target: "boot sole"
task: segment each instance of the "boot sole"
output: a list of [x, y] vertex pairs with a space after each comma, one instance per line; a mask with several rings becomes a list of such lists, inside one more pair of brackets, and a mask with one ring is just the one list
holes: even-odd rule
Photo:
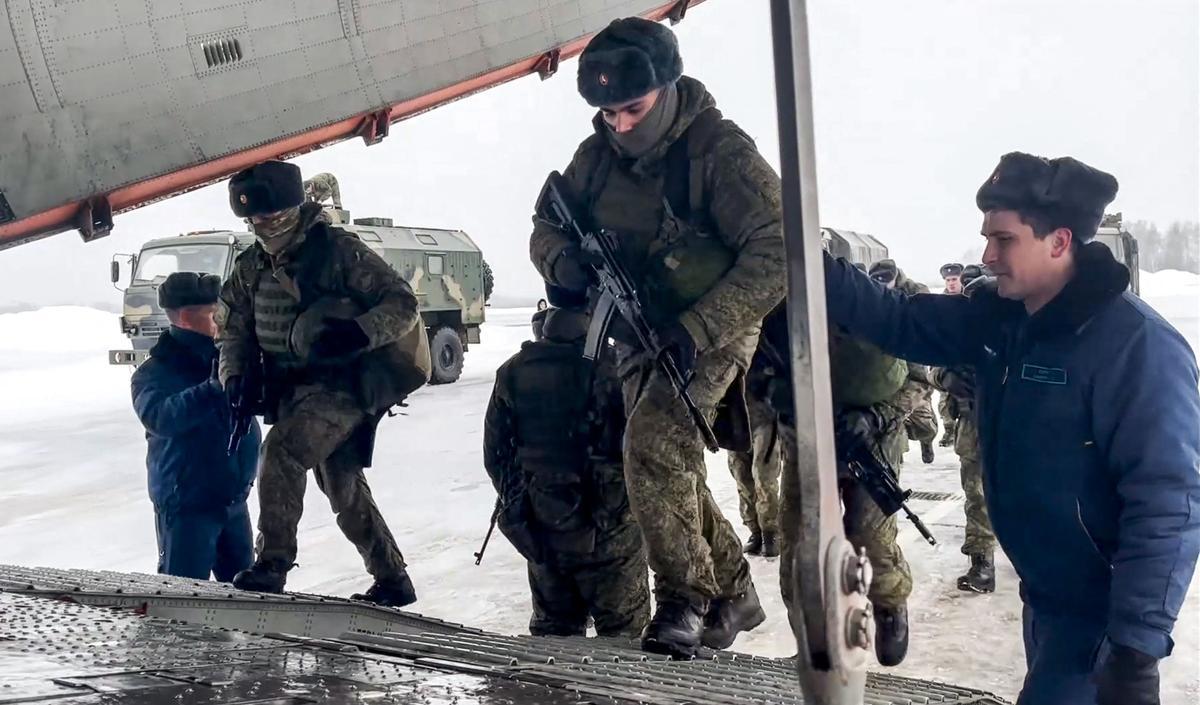
[[979, 594], [988, 594], [993, 593], [995, 589], [994, 586], [987, 588], [975, 586], [965, 582], [959, 582], [956, 587], [961, 591]]
[[706, 631], [702, 637], [702, 644], [709, 649], [722, 650], [729, 648], [736, 640], [738, 634], [751, 631], [764, 622], [766, 617], [764, 610], [760, 607], [750, 619], [738, 630], [727, 636], [722, 635], [719, 640], [715, 634], [710, 636], [711, 632]]

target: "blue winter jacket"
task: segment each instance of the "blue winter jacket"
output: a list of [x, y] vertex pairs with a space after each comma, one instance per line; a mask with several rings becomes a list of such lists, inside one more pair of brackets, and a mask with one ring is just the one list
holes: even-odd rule
[[824, 256], [829, 318], [901, 358], [932, 365], [971, 364], [977, 368], [977, 408], [987, 506], [997, 538], [1022, 580], [1022, 597], [1034, 610], [1104, 623], [1109, 640], [1160, 658], [1172, 651], [1171, 632], [1200, 552], [1200, 397], [1195, 356], [1182, 336], [1142, 300], [1127, 292], [1128, 272], [1101, 243], [1092, 243], [1079, 250], [1076, 276], [1054, 300], [1030, 317], [1020, 302], [1005, 300], [987, 288], [971, 298], [904, 294], [883, 288], [847, 262]]
[[231, 423], [226, 395], [211, 375], [212, 361], [217, 352], [212, 339], [196, 333], [173, 327], [162, 335], [151, 351], [149, 359], [132, 375], [133, 406], [146, 431], [148, 446], [147, 460], [149, 496], [159, 512], [218, 510], [246, 500], [256, 473], [261, 433], [255, 421], [234, 458], [226, 455]]

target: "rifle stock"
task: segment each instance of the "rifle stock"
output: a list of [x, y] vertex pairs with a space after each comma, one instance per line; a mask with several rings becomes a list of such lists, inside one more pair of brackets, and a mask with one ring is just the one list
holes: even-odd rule
[[661, 373], [666, 377], [700, 432], [706, 448], [715, 453], [718, 449], [717, 439], [710, 424], [687, 391], [687, 380], [683, 377], [676, 362], [662, 344], [657, 333], [646, 319], [637, 295], [637, 287], [620, 260], [616, 233], [595, 228], [577, 201], [568, 182], [558, 171], [549, 174], [540, 194], [536, 209], [539, 219], [568, 233], [587, 255], [601, 295], [593, 317], [587, 340], [589, 348], [587, 354], [592, 360], [599, 352], [615, 313], [619, 313], [631, 330], [642, 350], [655, 360]]

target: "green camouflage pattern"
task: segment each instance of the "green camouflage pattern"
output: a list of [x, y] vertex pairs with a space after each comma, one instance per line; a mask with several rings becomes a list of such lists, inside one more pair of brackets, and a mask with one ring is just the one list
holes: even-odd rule
[[729, 467], [737, 486], [740, 514], [744, 525], [753, 533], [777, 533], [779, 520], [781, 458], [780, 451], [779, 429], [780, 423], [772, 406], [758, 394], [750, 393], [747, 398], [752, 435], [752, 450], [748, 452], [729, 451], [728, 456]]
[[996, 544], [996, 539], [989, 518], [983, 487], [982, 467], [979, 444], [978, 428], [972, 415], [964, 415], [957, 421], [957, 435], [954, 448], [960, 459], [960, 478], [964, 496], [964, 508], [966, 521], [964, 541], [961, 548], [962, 553], [969, 555], [986, 555], [992, 553]]
[[598, 636], [638, 637], [650, 618], [650, 598], [647, 560], [640, 531], [627, 511], [625, 519], [616, 530], [597, 536], [595, 551], [589, 559], [561, 561], [550, 564], [527, 562], [533, 609], [529, 627], [531, 635], [580, 636], [585, 634], [588, 616], [592, 618]]
[[317, 484], [328, 499], [342, 533], [355, 545], [369, 573], [378, 580], [385, 581], [397, 578], [405, 572], [405, 562], [389, 529], [374, 501], [364, 475], [354, 437], [376, 422], [361, 410], [355, 397], [348, 392], [312, 385], [290, 388], [279, 404], [277, 421], [264, 439], [258, 487], [259, 509], [257, 559], [292, 566], [297, 556], [297, 526], [302, 514], [308, 469], [313, 469]]

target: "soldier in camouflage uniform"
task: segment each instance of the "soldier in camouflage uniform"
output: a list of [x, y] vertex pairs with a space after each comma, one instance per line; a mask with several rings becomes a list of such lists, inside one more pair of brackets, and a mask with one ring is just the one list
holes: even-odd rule
[[[952, 396], [943, 391], [940, 395], [938, 410], [944, 429], [943, 435], [938, 444], [942, 447], [951, 447], [955, 446], [956, 430], [956, 424], [959, 417], [959, 410]], [[945, 283], [944, 294], [953, 295], [962, 294], [962, 283], [961, 279], [964, 267], [959, 263], [946, 263], [939, 269]]]
[[[965, 535], [961, 550], [970, 559], [968, 571], [957, 579], [958, 590], [991, 594], [995, 588], [994, 550], [996, 542], [987, 509], [983, 486], [981, 457], [975, 403], [975, 371], [972, 367], [959, 366], [948, 368], [935, 368], [933, 372], [934, 382], [959, 412], [954, 448], [960, 459], [960, 479], [964, 495]], [[970, 265], [961, 272], [963, 287], [983, 274], [979, 265]]]
[[334, 208], [342, 208], [339, 185], [335, 175], [328, 173], [320, 173], [304, 181], [304, 190], [306, 200], [319, 204], [329, 201]]
[[[782, 299], [785, 287], [779, 179], [748, 137], [720, 114], [712, 97], [698, 80], [683, 76], [676, 38], [668, 28], [636, 17], [616, 21], [593, 38], [579, 60], [578, 87], [589, 104], [600, 109], [593, 121], [594, 133], [583, 142], [563, 174], [598, 226], [619, 234], [619, 254], [639, 286], [643, 307], [673, 358], [692, 376], [689, 391], [697, 406], [712, 419], [721, 401], [747, 426], [742, 379], [755, 349], [762, 317]], [[730, 646], [739, 632], [755, 627], [764, 617], [737, 534], [716, 505], [707, 486], [702, 437], [666, 378], [640, 350], [619, 341], [618, 372], [623, 379], [627, 412], [624, 455], [628, 494], [655, 576], [656, 611], [642, 638], [643, 649], [685, 657], [694, 654], [701, 643], [718, 649]], [[579, 292], [590, 286], [590, 270], [573, 236], [536, 218], [530, 246], [533, 264], [548, 282]], [[727, 444], [747, 447], [743, 438]]]
[[746, 554], [773, 557], [779, 556], [778, 531], [780, 460], [778, 416], [767, 398], [767, 386], [774, 373], [771, 363], [765, 354], [756, 353], [747, 376], [747, 396], [752, 444], [750, 451], [728, 451], [728, 463], [738, 490], [740, 516], [751, 534], [743, 549]]
[[[921, 396], [922, 387], [909, 378], [907, 364], [885, 354], [873, 345], [850, 337], [831, 326], [829, 345], [831, 382], [835, 423], [866, 422], [866, 431], [876, 449], [897, 471], [907, 440], [903, 421]], [[877, 626], [876, 652], [879, 663], [889, 666], [902, 662], [908, 645], [907, 599], [912, 589], [911, 571], [897, 543], [897, 516], [884, 517], [868, 493], [850, 478], [845, 467], [839, 462], [839, 483], [844, 511], [843, 525], [848, 539], [855, 548], [864, 548], [874, 572], [868, 592]], [[784, 468], [796, 467], [797, 451], [786, 309], [782, 306], [765, 319], [763, 337], [777, 358], [767, 395], [780, 418], [780, 434]], [[785, 605], [792, 611], [794, 552], [802, 525], [799, 474], [794, 471], [782, 474], [780, 519], [781, 537], [780, 582]]]
[[581, 357], [587, 326], [586, 297], [550, 287], [548, 294], [555, 308], [545, 310], [544, 340], [523, 343], [521, 350], [499, 368], [484, 425], [484, 464], [502, 500], [497, 525], [527, 560], [533, 608], [529, 629], [532, 635], [584, 636], [588, 617], [593, 619], [598, 636], [637, 637], [648, 621], [650, 609], [648, 570], [641, 534], [629, 507], [622, 465], [623, 398], [609, 351], [594, 362]]
[[[912, 384], [911, 393], [919, 395], [904, 424], [907, 432], [907, 437], [920, 443], [922, 461], [928, 465], [934, 461], [933, 442], [937, 434], [937, 419], [934, 415], [932, 397], [934, 388], [930, 379], [928, 370], [925, 366], [909, 363], [910, 377]], [[931, 293], [928, 287], [907, 277], [892, 259], [883, 259], [873, 264], [869, 270], [869, 276], [891, 289], [898, 289], [910, 296]]]
[[[318, 487], [327, 495], [342, 532], [355, 544], [375, 582], [368, 591], [354, 597], [392, 606], [408, 605], [417, 599], [400, 551], [368, 488], [362, 468], [369, 464], [376, 426], [385, 409], [369, 408], [358, 358], [395, 342], [420, 323], [417, 299], [400, 275], [354, 236], [329, 225], [319, 205], [304, 202], [299, 168], [283, 162], [268, 162], [236, 174], [228, 184], [233, 212], [249, 220], [259, 241], [240, 256], [222, 290], [219, 311], [220, 378], [236, 408], [252, 408], [259, 380], [265, 392], [260, 410], [273, 425], [263, 444], [258, 494], [260, 505], [256, 564], [236, 577], [233, 584], [247, 590], [280, 592], [297, 555], [297, 526], [302, 513], [307, 471], [313, 469]], [[337, 296], [353, 299], [364, 311], [355, 318], [323, 319], [308, 356], [297, 351], [292, 328], [310, 307]]]

